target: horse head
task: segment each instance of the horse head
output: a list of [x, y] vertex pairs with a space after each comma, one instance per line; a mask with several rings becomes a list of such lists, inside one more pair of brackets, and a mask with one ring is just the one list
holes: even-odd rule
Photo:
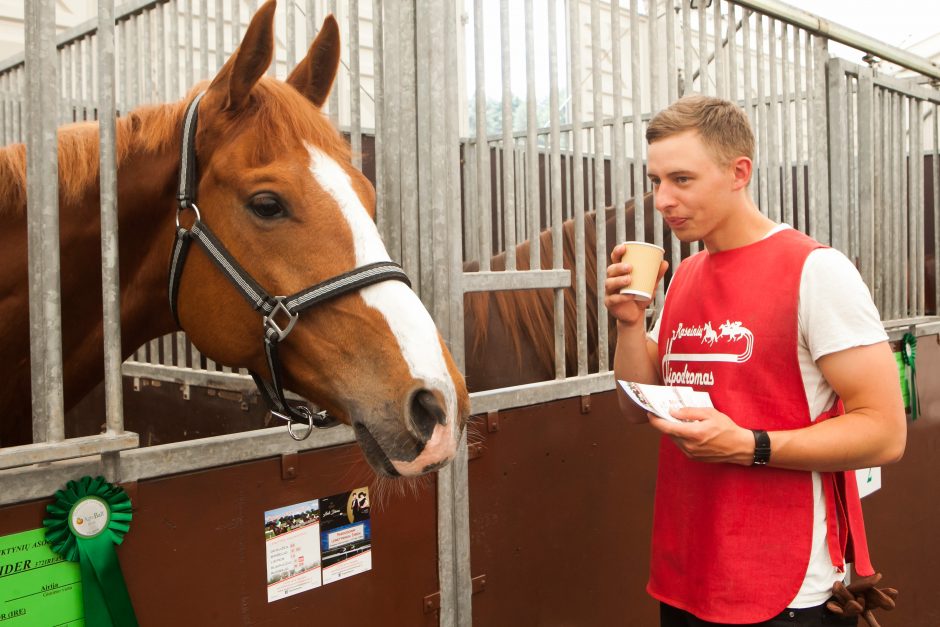
[[[273, 25], [275, 1], [263, 4], [252, 20], [239, 47], [207, 87], [198, 105], [198, 129], [195, 135], [195, 157], [198, 164], [198, 214], [230, 254], [269, 294], [291, 294], [366, 265], [391, 261], [375, 225], [375, 189], [351, 163], [349, 147], [321, 110], [331, 89], [340, 57], [339, 30], [333, 16], [327, 17], [306, 56], [284, 83], [265, 75], [274, 51]], [[286, 386], [353, 427], [368, 462], [378, 474], [411, 476], [439, 468], [453, 458], [470, 410], [466, 385], [431, 318], [417, 296], [401, 281], [385, 280], [342, 295], [303, 311], [278, 350]], [[180, 277], [177, 300], [178, 321], [198, 350], [220, 363], [245, 368], [269, 378], [261, 318], [205, 253], [191, 252]]]

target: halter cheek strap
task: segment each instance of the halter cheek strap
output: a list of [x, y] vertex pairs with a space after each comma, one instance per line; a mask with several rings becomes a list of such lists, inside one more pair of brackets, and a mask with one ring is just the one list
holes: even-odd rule
[[[334, 426], [338, 422], [324, 411], [315, 414], [305, 405], [290, 405], [284, 394], [281, 362], [278, 356], [278, 344], [290, 334], [301, 312], [323, 302], [360, 289], [369, 285], [388, 280], [402, 281], [410, 287], [410, 279], [398, 263], [383, 261], [365, 265], [327, 280], [289, 296], [272, 296], [241, 266], [202, 220], [195, 202], [196, 176], [195, 138], [198, 119], [198, 107], [204, 91], [190, 103], [184, 119], [175, 239], [169, 267], [168, 290], [170, 308], [180, 329], [177, 300], [180, 282], [190, 246], [195, 242], [254, 309], [262, 315], [265, 354], [270, 375], [270, 382], [254, 372], [250, 373], [273, 416], [287, 421], [290, 435], [295, 439], [304, 439], [316, 427]], [[180, 213], [192, 210], [196, 218], [189, 229], [180, 225]], [[309, 426], [300, 436], [292, 430], [296, 422]]]

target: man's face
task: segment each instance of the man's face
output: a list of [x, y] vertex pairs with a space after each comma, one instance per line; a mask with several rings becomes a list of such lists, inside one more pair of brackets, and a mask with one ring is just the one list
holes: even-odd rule
[[702, 142], [697, 131], [691, 130], [655, 141], [648, 147], [648, 176], [653, 185], [656, 207], [678, 239], [684, 242], [704, 240], [707, 244], [711, 234], [722, 225], [731, 214], [730, 192], [734, 179], [733, 167], [719, 165], [714, 155]]

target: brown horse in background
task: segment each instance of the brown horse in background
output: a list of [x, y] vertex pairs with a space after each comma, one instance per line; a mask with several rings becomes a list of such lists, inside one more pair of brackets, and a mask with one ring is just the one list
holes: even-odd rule
[[[255, 14], [238, 49], [210, 83], [194, 90], [183, 102], [139, 108], [117, 122], [117, 141], [122, 353], [125, 358], [145, 342], [179, 329], [168, 304], [168, 276], [178, 216], [176, 194], [181, 167], [181, 135], [186, 109], [203, 88], [195, 145], [199, 213], [229, 253], [271, 295], [291, 294], [357, 268], [390, 260], [374, 223], [375, 190], [351, 163], [349, 146], [320, 108], [328, 97], [340, 59], [339, 29], [333, 16], [327, 18], [306, 56], [284, 82], [265, 76], [274, 52], [274, 0], [268, 1]], [[414, 475], [437, 468], [454, 457], [470, 408], [464, 382], [426, 309], [406, 284], [385, 280], [333, 298], [298, 316], [291, 335], [279, 343], [285, 386], [352, 426], [368, 462], [379, 475]], [[58, 131], [63, 378], [66, 411], [104, 378], [97, 122], [70, 125]], [[31, 407], [25, 168], [25, 147], [21, 144], [0, 149], [0, 391], [0, 446], [29, 443]], [[221, 364], [252, 370], [269, 380], [262, 318], [201, 248], [193, 247], [180, 277], [178, 299], [179, 324], [199, 351]]]
[[[554, 346], [554, 308], [553, 289], [482, 292], [465, 294], [465, 324], [466, 382], [471, 391], [487, 390], [555, 379]], [[587, 212], [584, 219], [585, 277], [588, 360], [588, 372], [598, 372], [598, 351], [595, 234], [596, 212]], [[565, 376], [577, 374], [577, 323], [574, 284], [574, 220], [563, 223], [563, 266], [571, 272], [573, 284], [564, 291]], [[653, 240], [654, 198], [651, 192], [644, 197], [645, 235], [635, 238], [633, 201], [627, 203], [624, 213], [628, 239]], [[938, 290], [933, 250], [925, 254], [925, 295], [928, 315], [937, 315], [934, 302]], [[552, 269], [552, 231], [546, 230], [540, 234], [541, 269]], [[614, 208], [606, 208], [606, 261], [616, 243]], [[529, 269], [529, 241], [516, 246], [517, 269]], [[615, 321], [608, 315], [608, 354], [611, 365], [616, 342]], [[664, 258], [672, 264], [672, 232], [663, 224]], [[493, 271], [505, 270], [505, 252], [490, 258]], [[465, 272], [479, 271], [477, 261], [465, 264]], [[688, 244], [680, 244], [681, 259], [689, 255]], [[669, 284], [674, 268], [670, 267], [664, 279], [664, 286]], [[928, 241], [932, 241], [932, 229], [928, 228]]]
[[[552, 289], [470, 292], [465, 295], [465, 321], [466, 381], [471, 392], [555, 379], [554, 338], [554, 298]], [[596, 281], [596, 212], [586, 212], [584, 220], [585, 281], [588, 358], [589, 372], [598, 372], [597, 292]], [[571, 272], [572, 284], [564, 292], [565, 365], [567, 377], [577, 373], [577, 325], [574, 280], [575, 241], [573, 220], [568, 220], [562, 226], [563, 248], [563, 267]], [[644, 196], [645, 233], [638, 239], [635, 234], [634, 207], [632, 200], [625, 207], [626, 238], [653, 241], [654, 213], [653, 193]], [[610, 254], [616, 243], [616, 208], [606, 208], [605, 213], [606, 244], [605, 261], [610, 259]], [[540, 260], [542, 269], [552, 269], [552, 231], [546, 230], [540, 234]], [[516, 247], [517, 269], [529, 270], [529, 244], [527, 240]], [[616, 336], [614, 321], [607, 315], [609, 346], [605, 348], [612, 359]], [[666, 260], [671, 260], [671, 240], [669, 228], [663, 224], [663, 237]], [[505, 252], [491, 258], [492, 271], [505, 270]], [[479, 263], [473, 262], [465, 265], [465, 272], [479, 271]]]

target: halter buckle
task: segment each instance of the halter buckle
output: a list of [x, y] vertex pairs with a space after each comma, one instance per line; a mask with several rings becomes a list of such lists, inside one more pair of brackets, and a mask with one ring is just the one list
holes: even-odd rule
[[[264, 327], [272, 331], [277, 335], [278, 341], [282, 341], [286, 338], [293, 328], [297, 321], [299, 314], [290, 312], [284, 304], [285, 296], [275, 296], [274, 299], [276, 303], [270, 314], [264, 316], [263, 321]], [[275, 316], [281, 312], [289, 318], [286, 327], [282, 328], [275, 319]]]

